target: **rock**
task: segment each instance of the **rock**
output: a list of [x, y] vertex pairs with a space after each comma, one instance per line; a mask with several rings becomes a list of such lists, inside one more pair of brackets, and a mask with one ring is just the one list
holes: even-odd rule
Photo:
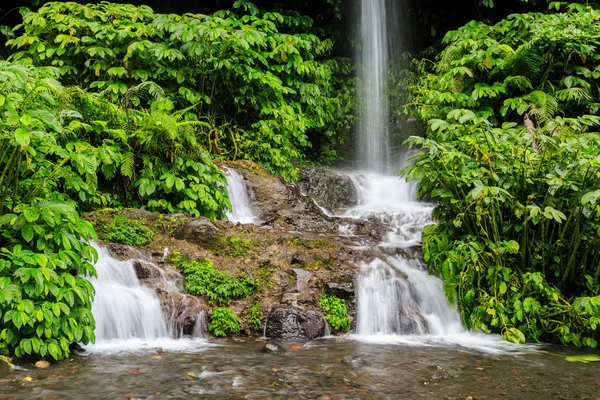
[[144, 254], [138, 249], [134, 247], [126, 245], [115, 243], [106, 243], [105, 246], [111, 256], [119, 260], [124, 261], [134, 259], [140, 259], [144, 258]]
[[330, 282], [326, 284], [325, 291], [328, 294], [333, 295], [344, 300], [353, 301], [355, 296], [354, 287], [354, 282], [349, 280], [350, 281], [338, 282]]
[[175, 238], [188, 241], [204, 247], [211, 247], [214, 243], [217, 235], [220, 231], [208, 218], [200, 218], [199, 219], [195, 219], [176, 230], [174, 234]]
[[283, 348], [279, 345], [274, 343], [267, 343], [263, 346], [262, 350], [263, 352], [268, 353], [275, 354], [279, 354], [284, 352]]
[[309, 290], [309, 281], [312, 276], [311, 273], [303, 269], [297, 268], [293, 268], [293, 271], [296, 276], [296, 280], [295, 285], [286, 292], [283, 296], [281, 301], [285, 304], [291, 304], [298, 307], [298, 301], [306, 300], [304, 301], [310, 300], [311, 296]]
[[350, 177], [325, 169], [318, 168], [316, 169], [304, 169], [300, 171], [300, 177], [298, 184], [302, 192], [316, 200], [330, 210], [334, 210], [342, 208], [347, 208], [357, 204], [357, 191]]
[[162, 278], [162, 274], [161, 270], [158, 266], [153, 263], [147, 262], [139, 259], [133, 261], [133, 263], [138, 279], [153, 279]]
[[309, 311], [303, 312], [295, 308], [276, 308], [272, 310], [268, 318], [266, 328], [266, 337], [271, 338], [287, 340], [311, 340], [325, 335], [326, 324], [323, 315], [315, 311]]
[[10, 374], [13, 370], [13, 366], [12, 364], [7, 357], [1, 356], [0, 357], [0, 379]]
[[50, 362], [43, 360], [41, 360], [37, 362], [33, 365], [37, 368], [44, 369], [51, 367], [50, 366]]

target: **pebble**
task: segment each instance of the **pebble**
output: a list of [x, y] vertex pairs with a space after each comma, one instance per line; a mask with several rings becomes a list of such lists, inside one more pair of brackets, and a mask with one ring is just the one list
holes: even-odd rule
[[41, 360], [37, 362], [33, 365], [37, 368], [44, 369], [50, 367], [50, 362], [43, 360]]

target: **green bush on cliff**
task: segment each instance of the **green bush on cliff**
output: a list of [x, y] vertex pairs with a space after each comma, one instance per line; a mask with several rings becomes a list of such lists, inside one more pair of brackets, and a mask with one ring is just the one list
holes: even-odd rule
[[137, 220], [131, 219], [119, 214], [115, 216], [109, 225], [104, 228], [104, 232], [101, 235], [102, 239], [108, 242], [120, 243], [131, 246], [144, 246], [151, 242], [154, 238], [154, 233], [151, 228], [147, 227], [141, 222]]
[[184, 274], [185, 278], [185, 289], [189, 294], [204, 296], [209, 304], [223, 305], [227, 305], [233, 300], [247, 297], [253, 293], [254, 285], [248, 278], [236, 277], [215, 269], [212, 262], [208, 259], [198, 261], [179, 261], [177, 264]]
[[232, 308], [215, 308], [211, 317], [211, 321], [208, 330], [211, 333], [216, 336], [220, 336], [224, 337], [229, 333], [239, 333], [241, 329], [241, 320], [238, 316], [234, 314]]

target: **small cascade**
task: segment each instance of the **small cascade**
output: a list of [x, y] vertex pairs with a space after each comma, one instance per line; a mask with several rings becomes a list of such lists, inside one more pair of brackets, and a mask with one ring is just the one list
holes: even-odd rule
[[226, 213], [228, 220], [233, 223], [251, 224], [255, 224], [258, 222], [258, 218], [252, 210], [250, 200], [247, 193], [247, 189], [242, 176], [235, 169], [226, 168], [227, 188], [228, 196], [232, 206], [232, 210]]
[[194, 338], [200, 338], [205, 336], [207, 332], [208, 324], [207, 322], [208, 318], [207, 314], [205, 310], [202, 310], [198, 315], [195, 322], [192, 334], [193, 339]]
[[132, 261], [119, 261], [110, 256], [107, 249], [96, 246], [99, 256], [96, 266], [98, 278], [92, 278], [91, 282], [97, 291], [93, 304], [92, 311], [96, 321], [96, 334], [97, 342], [123, 340], [134, 338], [153, 340], [167, 336], [168, 331], [159, 300], [154, 291], [140, 284]]
[[[148, 277], [144, 282], [160, 280], [161, 292], [166, 293], [168, 289], [175, 285], [156, 265], [144, 260], [133, 260], [121, 261], [112, 257], [106, 248], [93, 244], [98, 253], [98, 260], [95, 266], [98, 277], [89, 279], [97, 292], [91, 309], [96, 321], [96, 344], [84, 346], [90, 353], [112, 353], [125, 351], [152, 350], [159, 348], [174, 351], [201, 351], [208, 346], [204, 341], [181, 339], [183, 332], [176, 319], [167, 321], [159, 298], [154, 290], [141, 284], [136, 273], [136, 265], [145, 270]], [[198, 334], [193, 337], [201, 337], [202, 325], [206, 326], [206, 314], [200, 318], [203, 322], [196, 320]], [[178, 293], [182, 297], [188, 296]]]

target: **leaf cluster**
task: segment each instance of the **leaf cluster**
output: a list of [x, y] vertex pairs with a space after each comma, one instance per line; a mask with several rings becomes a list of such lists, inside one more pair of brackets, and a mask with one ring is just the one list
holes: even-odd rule
[[329, 295], [323, 294], [320, 298], [320, 306], [324, 313], [327, 321], [333, 329], [335, 331], [349, 332], [351, 328], [350, 320], [347, 314], [347, 310], [345, 301], [333, 295]]
[[225, 337], [229, 333], [239, 333], [241, 329], [241, 320], [238, 316], [234, 314], [232, 308], [216, 308], [212, 310], [212, 314], [208, 328], [208, 331], [215, 336]]

